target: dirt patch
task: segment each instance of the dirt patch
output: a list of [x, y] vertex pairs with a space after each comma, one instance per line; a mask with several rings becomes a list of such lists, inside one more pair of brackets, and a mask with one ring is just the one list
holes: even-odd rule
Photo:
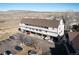
[[0, 21], [0, 23], [5, 23], [7, 21], [2, 21], [4, 20]]

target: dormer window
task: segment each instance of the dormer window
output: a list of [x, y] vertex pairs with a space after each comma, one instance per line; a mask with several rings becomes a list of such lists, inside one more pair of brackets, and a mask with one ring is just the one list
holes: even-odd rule
[[49, 28], [45, 26], [44, 28], [48, 29]]
[[29, 24], [24, 24], [27, 25]]

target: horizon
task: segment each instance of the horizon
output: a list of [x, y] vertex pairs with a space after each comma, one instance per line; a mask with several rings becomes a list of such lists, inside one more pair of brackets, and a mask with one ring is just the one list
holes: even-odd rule
[[79, 3], [0, 3], [0, 11], [4, 11], [13, 10], [20, 10], [33, 11], [39, 11], [42, 12], [40, 11], [51, 12], [59, 12], [72, 11], [79, 11]]
[[59, 11], [45, 11], [33, 10], [23, 10], [19, 9], [19, 10], [18, 9], [14, 10], [10, 9], [12, 10], [0, 10], [0, 11], [4, 12], [13, 11], [25, 11], [28, 12], [26, 11], [33, 12], [79, 12], [79, 11], [71, 10]]

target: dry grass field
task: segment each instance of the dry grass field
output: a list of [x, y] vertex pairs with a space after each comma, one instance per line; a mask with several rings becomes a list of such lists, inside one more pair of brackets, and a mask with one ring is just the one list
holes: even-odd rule
[[[34, 12], [30, 11], [18, 10], [11, 10], [7, 11], [0, 11], [0, 40], [5, 40], [3, 39], [9, 38], [7, 37], [13, 34], [18, 32], [18, 25], [20, 21], [23, 17], [31, 17], [44, 18], [48, 17], [52, 15], [56, 15], [56, 13], [54, 13], [46, 12], [48, 13], [44, 12], [38, 12], [32, 11]], [[60, 15], [60, 13], [57, 14]]]

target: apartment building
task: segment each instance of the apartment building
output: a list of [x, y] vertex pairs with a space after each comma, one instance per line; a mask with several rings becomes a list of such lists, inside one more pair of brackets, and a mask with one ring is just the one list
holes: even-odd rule
[[54, 19], [46, 19], [32, 18], [23, 18], [19, 24], [19, 29], [23, 32], [28, 32], [42, 34], [43, 35], [57, 37], [59, 34], [59, 36], [63, 36], [64, 34], [64, 24], [62, 19], [58, 20]]

